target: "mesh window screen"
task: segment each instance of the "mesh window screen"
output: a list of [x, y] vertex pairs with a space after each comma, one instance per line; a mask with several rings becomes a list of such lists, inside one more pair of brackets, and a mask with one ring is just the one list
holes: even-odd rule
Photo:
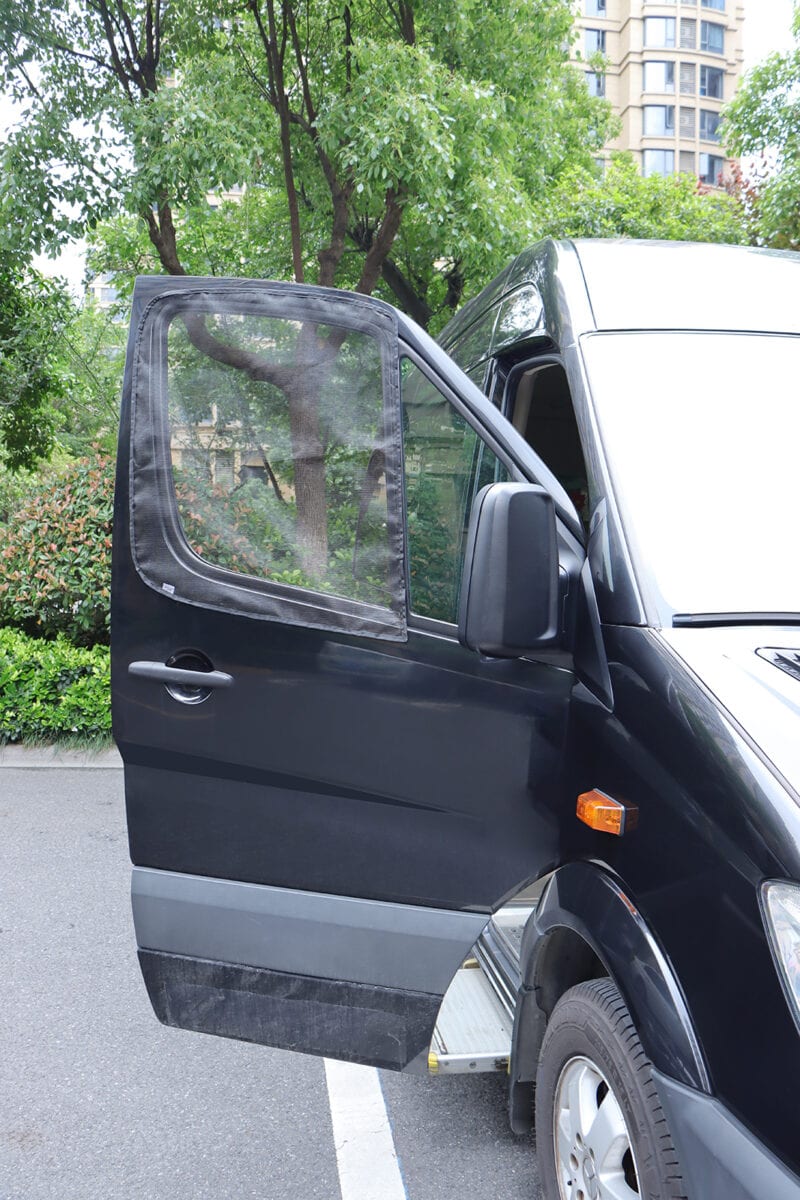
[[[205, 317], [201, 337], [179, 317], [171, 323], [168, 340], [170, 448], [177, 505], [186, 538], [194, 552], [209, 562], [236, 572], [376, 603], [386, 601], [388, 556], [386, 494], [381, 439], [382, 394], [380, 350], [374, 339], [366, 334], [271, 317], [225, 313]], [[211, 406], [213, 422], [202, 419]]]
[[157, 298], [140, 328], [133, 383], [132, 536], [136, 569], [153, 588], [190, 603], [299, 624], [392, 638], [405, 637], [405, 609], [397, 345], [394, 317], [380, 305], [310, 289], [252, 283], [201, 292], [198, 281], [187, 281], [188, 296]]

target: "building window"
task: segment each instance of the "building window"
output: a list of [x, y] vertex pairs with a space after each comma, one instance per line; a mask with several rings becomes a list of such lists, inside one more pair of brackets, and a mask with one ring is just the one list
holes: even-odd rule
[[687, 151], [681, 151], [679, 156], [680, 172], [688, 174], [695, 174], [695, 156], [693, 152]]
[[694, 95], [696, 90], [696, 72], [694, 63], [680, 63], [680, 90], [681, 94]]
[[648, 17], [644, 19], [644, 46], [652, 47], [674, 48], [676, 44], [676, 18]]
[[702, 183], [712, 186], [720, 186], [725, 161], [722, 157], [706, 153], [700, 153], [699, 158], [700, 165], [699, 178]]
[[720, 11], [725, 11], [725, 0], [701, 0], [701, 7], [708, 8]]
[[643, 173], [644, 177], [655, 176], [667, 176], [674, 172], [675, 155], [673, 150], [648, 149], [643, 151]]
[[701, 21], [700, 32], [700, 49], [707, 52], [719, 54], [724, 54], [724, 41], [725, 27], [721, 25], [706, 21]]
[[680, 112], [680, 134], [681, 138], [693, 138], [695, 135], [695, 108], [681, 107]]
[[586, 0], [585, 7], [585, 15], [592, 17], [596, 16], [605, 17], [607, 8], [607, 0]]
[[675, 129], [675, 105], [645, 105], [643, 109], [643, 132], [645, 136], [673, 136]]
[[700, 96], [718, 99], [723, 99], [724, 73], [722, 69], [708, 66], [700, 66]]
[[606, 47], [606, 34], [605, 30], [585, 29], [585, 51], [587, 56], [597, 53], [605, 53]]
[[720, 113], [709, 110], [700, 109], [700, 138], [706, 141], [719, 142], [719, 134], [718, 132], [721, 120]]
[[682, 49], [690, 49], [694, 50], [696, 47], [696, 20], [692, 19], [682, 19], [680, 23], [680, 45]]
[[644, 62], [643, 83], [643, 91], [654, 93], [675, 93], [675, 64], [671, 62], [656, 61]]
[[606, 92], [605, 81], [605, 75], [592, 71], [586, 71], [586, 78], [587, 85], [590, 95], [597, 97], [605, 97]]

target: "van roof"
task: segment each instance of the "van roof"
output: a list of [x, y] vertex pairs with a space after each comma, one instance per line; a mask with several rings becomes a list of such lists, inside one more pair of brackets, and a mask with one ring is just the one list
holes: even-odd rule
[[[715, 244], [613, 239], [558, 241], [547, 239], [522, 252], [482, 292], [459, 311], [439, 338], [447, 350], [468, 338], [481, 358], [499, 348], [497, 336], [492, 334], [489, 317], [507, 297], [535, 289], [542, 303], [537, 321], [531, 323], [531, 302], [521, 305], [519, 341], [537, 333], [558, 343], [566, 323], [574, 335], [595, 330], [699, 329], [800, 334], [800, 253]], [[514, 317], [510, 312], [501, 343], [512, 345]]]
[[584, 240], [574, 243], [583, 272], [597, 329], [703, 329], [800, 333], [800, 254], [736, 246], [697, 243]]

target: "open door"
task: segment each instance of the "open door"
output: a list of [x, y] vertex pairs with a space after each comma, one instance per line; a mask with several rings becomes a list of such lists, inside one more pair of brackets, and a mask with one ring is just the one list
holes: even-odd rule
[[557, 785], [571, 675], [541, 662], [483, 660], [457, 643], [455, 623], [466, 527], [473, 496], [489, 481], [519, 478], [514, 464], [460, 396], [461, 372], [443, 380], [420, 351], [425, 344], [387, 304], [309, 287], [234, 281], [152, 278], [137, 282], [125, 382], [116, 498], [112, 638], [114, 731], [124, 761], [136, 934], [144, 977], [157, 1016], [170, 1025], [399, 1069], [423, 1066], [441, 998], [494, 908], [557, 861]]

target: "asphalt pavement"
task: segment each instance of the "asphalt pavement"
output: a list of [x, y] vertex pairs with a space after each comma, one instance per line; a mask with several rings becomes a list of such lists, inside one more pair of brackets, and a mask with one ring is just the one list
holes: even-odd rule
[[[318, 1200], [342, 1200], [323, 1061], [308, 1057], [164, 1028], [153, 1018], [139, 974], [129, 910], [129, 867], [122, 795], [122, 775], [114, 752], [90, 760], [41, 752], [0, 753], [0, 964], [3, 996], [0, 1008], [0, 1200]], [[533, 1141], [512, 1136], [507, 1124], [504, 1077], [420, 1078], [381, 1072], [381, 1084], [408, 1200], [538, 1200]], [[382, 1200], [366, 1193], [358, 1200]]]

